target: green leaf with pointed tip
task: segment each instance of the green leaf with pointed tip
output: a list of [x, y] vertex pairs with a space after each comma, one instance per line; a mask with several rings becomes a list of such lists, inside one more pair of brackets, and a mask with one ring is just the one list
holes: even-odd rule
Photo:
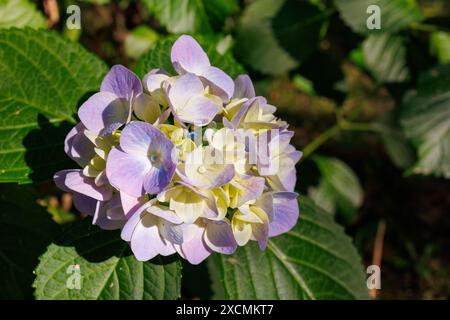
[[[136, 66], [135, 71], [141, 78], [152, 69], [157, 68], [162, 68], [172, 74], [176, 74], [170, 59], [170, 54], [172, 46], [177, 37], [172, 36], [156, 43], [155, 47], [141, 57]], [[229, 52], [222, 55], [217, 52], [216, 45], [209, 37], [196, 37], [197, 40], [207, 54], [212, 65], [217, 67], [229, 74], [233, 78], [240, 74], [244, 73], [244, 70]]]
[[0, 28], [23, 27], [42, 28], [46, 28], [46, 20], [43, 14], [38, 10], [36, 8], [35, 4], [30, 2], [29, 0], [0, 0]]
[[16, 184], [5, 184], [0, 186], [0, 295], [0, 299], [28, 299], [32, 298], [32, 283], [34, 278], [33, 271], [38, 262], [38, 257], [45, 252], [47, 246], [59, 232], [59, 227], [51, 218], [44, 208], [39, 206], [36, 202], [37, 196], [34, 189], [30, 186], [19, 186]]
[[368, 299], [368, 293], [362, 268], [360, 258], [351, 240], [344, 232], [343, 228], [334, 222], [332, 215], [322, 210], [305, 197], [300, 198], [300, 218], [296, 226], [288, 233], [271, 239], [265, 252], [261, 252], [255, 240], [240, 248], [232, 256], [220, 255], [215, 255], [216, 262], [220, 270], [222, 284], [227, 298], [232, 299]]
[[[40, 262], [36, 270], [36, 279], [33, 285], [35, 289], [35, 298], [40, 299], [115, 299], [176, 299], [180, 297], [181, 275], [181, 263], [173, 257], [164, 258], [158, 257], [148, 262], [137, 261], [129, 249], [128, 243], [122, 240], [118, 231], [105, 231], [91, 224], [91, 218], [74, 223], [62, 234], [60, 238], [48, 247], [46, 253], [40, 257]], [[80, 282], [76, 279], [79, 274]]]
[[416, 92], [406, 98], [402, 108], [401, 123], [404, 131], [406, 135], [417, 149], [418, 161], [409, 171], [418, 174], [433, 175], [441, 177], [450, 178], [450, 69], [450, 65], [445, 65], [431, 70], [420, 78]]
[[[318, 193], [314, 193], [312, 198], [315, 202], [317, 204], [326, 210], [334, 213], [335, 208], [342, 216], [346, 222], [350, 222], [363, 202], [363, 190], [356, 175], [350, 167], [339, 159], [317, 156], [316, 155], [313, 159], [321, 173], [321, 182], [319, 186], [321, 191]], [[333, 201], [335, 205], [331, 206], [327, 201]], [[324, 202], [323, 198], [328, 198]]]
[[[419, 22], [424, 18], [416, 1], [417, 0], [334, 0], [335, 4], [339, 11], [341, 17], [345, 22], [354, 32], [365, 34], [375, 32], [396, 32], [405, 29], [414, 23]], [[381, 30], [370, 30], [367, 26], [367, 21], [373, 13], [367, 13], [368, 8], [373, 5], [378, 6], [380, 10]]]
[[65, 136], [75, 122], [74, 114], [87, 93], [98, 91], [101, 81], [107, 70], [106, 65], [79, 45], [62, 38], [56, 32], [27, 29], [16, 29], [0, 30], [0, 73], [2, 77], [0, 84], [0, 182], [18, 182], [22, 183], [38, 180], [50, 179], [55, 171], [69, 166], [71, 160], [64, 154], [63, 145]]
[[362, 43], [365, 66], [372, 74], [378, 82], [383, 83], [403, 82], [409, 80], [410, 75], [406, 59], [406, 49], [403, 37], [384, 33], [371, 35]]

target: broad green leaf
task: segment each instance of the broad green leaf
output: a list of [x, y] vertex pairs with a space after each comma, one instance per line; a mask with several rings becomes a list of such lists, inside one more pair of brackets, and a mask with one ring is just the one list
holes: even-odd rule
[[430, 174], [441, 177], [450, 178], [450, 64], [433, 69], [421, 77], [418, 84], [416, 92], [406, 98], [402, 109], [401, 122], [406, 135], [417, 149], [418, 160], [416, 164], [411, 168], [410, 172], [428, 175]]
[[[319, 185], [320, 192], [312, 193], [312, 197], [316, 204], [321, 207], [334, 214], [334, 209], [337, 209], [342, 215], [347, 222], [352, 220], [357, 210], [361, 206], [363, 199], [363, 191], [358, 178], [351, 168], [339, 159], [333, 158], [315, 156], [313, 159], [315, 162], [321, 174], [321, 182]], [[334, 201], [333, 205], [328, 204], [329, 201]], [[323, 197], [328, 199], [323, 202]]]
[[2, 77], [0, 84], [0, 182], [26, 182], [51, 178], [54, 172], [67, 166], [71, 163], [63, 150], [63, 143], [66, 134], [75, 123], [74, 115], [80, 103], [86, 98], [86, 94], [98, 90], [101, 81], [107, 70], [104, 63], [78, 45], [62, 38], [55, 32], [28, 29], [18, 29], [0, 30], [0, 73]]
[[33, 271], [38, 263], [38, 257], [45, 252], [47, 246], [53, 239], [59, 231], [59, 226], [54, 222], [44, 208], [37, 205], [36, 200], [36, 195], [31, 186], [21, 186], [5, 184], [0, 186], [0, 299], [30, 299], [32, 296], [32, 283], [34, 278]]
[[[334, 0], [335, 4], [338, 9], [341, 16], [347, 25], [351, 27], [353, 31], [364, 34], [372, 32], [388, 32], [392, 33], [407, 28], [414, 23], [420, 22], [423, 18], [422, 14], [416, 0]], [[367, 13], [367, 9], [372, 5], [376, 5], [380, 8], [381, 20], [381, 30], [370, 30], [367, 26], [367, 20], [373, 13]]]
[[[141, 57], [136, 66], [135, 71], [141, 78], [152, 69], [157, 68], [163, 68], [171, 74], [176, 74], [171, 63], [170, 56], [171, 48], [177, 37], [173, 37], [173, 36], [157, 42], [156, 46]], [[217, 67], [228, 73], [233, 78], [240, 74], [244, 73], [243, 69], [236, 61], [229, 51], [222, 55], [217, 52], [216, 43], [212, 43], [209, 38], [197, 37], [195, 37], [207, 54], [212, 65]]]
[[36, 5], [28, 0], [0, 0], [0, 28], [22, 27], [43, 28], [47, 27], [46, 20], [43, 14], [38, 9], [37, 11]]
[[442, 32], [435, 32], [431, 35], [430, 40], [430, 44], [432, 53], [438, 58], [439, 63], [444, 64], [450, 63], [450, 33]]
[[243, 61], [254, 69], [266, 74], [280, 74], [293, 69], [316, 50], [324, 28], [328, 13], [321, 10], [316, 6], [306, 1], [282, 0], [257, 0], [250, 4], [245, 10], [239, 22], [236, 41], [236, 52]]
[[226, 17], [233, 13], [239, 8], [236, 0], [168, 0], [164, 1], [156, 0], [143, 0], [144, 3], [151, 14], [155, 16], [164, 27], [171, 33], [210, 33], [213, 31], [212, 26], [216, 27], [216, 29], [220, 29]]
[[265, 252], [261, 252], [255, 240], [240, 249], [232, 256], [220, 255], [215, 255], [216, 262], [221, 271], [221, 278], [226, 298], [235, 299], [368, 299], [367, 289], [361, 264], [360, 258], [351, 240], [344, 232], [343, 228], [334, 222], [332, 215], [322, 210], [305, 197], [300, 198], [300, 218], [296, 226], [288, 233], [271, 239]]
[[[181, 266], [180, 262], [172, 257], [163, 259], [158, 257], [149, 262], [140, 262], [136, 260], [129, 249], [129, 244], [121, 239], [118, 231], [105, 231], [91, 224], [90, 218], [71, 225], [60, 238], [49, 246], [45, 254], [40, 257], [40, 262], [36, 270], [36, 279], [33, 285], [35, 289], [35, 298], [40, 299], [109, 299], [176, 299], [180, 297]], [[79, 288], [77, 290], [76, 274], [79, 270], [80, 277]]]
[[406, 48], [404, 44], [404, 39], [400, 36], [395, 36], [385, 33], [383, 34], [378, 34], [370, 35], [363, 43], [364, 62], [366, 67], [373, 75], [378, 82], [383, 83], [403, 82], [409, 80], [410, 77], [409, 70], [406, 63]]
[[137, 27], [130, 31], [126, 38], [125, 43], [125, 51], [127, 56], [136, 59], [140, 58], [143, 54], [153, 47], [159, 36], [154, 30], [144, 25], [142, 25]]

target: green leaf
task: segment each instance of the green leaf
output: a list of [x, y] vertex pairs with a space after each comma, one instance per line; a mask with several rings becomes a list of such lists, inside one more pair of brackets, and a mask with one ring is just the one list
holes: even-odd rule
[[261, 252], [257, 244], [253, 241], [245, 246], [239, 248], [233, 256], [215, 255], [216, 262], [221, 271], [221, 279], [224, 289], [226, 298], [233, 299], [368, 299], [367, 289], [360, 259], [350, 238], [344, 234], [343, 228], [334, 222], [332, 215], [322, 210], [305, 197], [301, 197], [300, 204], [300, 219], [296, 226], [288, 233], [271, 239], [265, 252]]
[[450, 178], [450, 65], [436, 67], [421, 77], [418, 84], [416, 92], [406, 98], [402, 109], [401, 122], [405, 133], [417, 150], [418, 157], [418, 161], [410, 170], [410, 172], [427, 175], [431, 174], [441, 177]]
[[327, 21], [328, 13], [321, 10], [316, 6], [306, 1], [282, 0], [258, 0], [251, 3], [245, 10], [239, 22], [236, 41], [236, 53], [243, 61], [254, 69], [263, 73], [273, 75], [280, 74], [292, 70], [315, 51], [322, 36], [324, 27]]
[[98, 90], [101, 81], [107, 70], [104, 63], [78, 45], [62, 38], [55, 32], [28, 29], [18, 29], [0, 30], [0, 73], [2, 77], [0, 84], [0, 182], [29, 182], [33, 180], [43, 180], [51, 178], [54, 172], [68, 166], [70, 159], [64, 154], [63, 145], [65, 136], [75, 122], [74, 115], [86, 94]]
[[0, 299], [30, 299], [32, 296], [32, 283], [34, 278], [33, 271], [38, 262], [38, 257], [45, 252], [46, 247], [53, 239], [59, 231], [59, 226], [54, 222], [44, 208], [37, 205], [35, 191], [29, 186], [5, 185], [0, 185], [0, 295]]
[[[91, 219], [87, 219], [73, 224], [61, 235], [59, 240], [49, 246], [45, 254], [40, 257], [40, 262], [36, 270], [36, 279], [33, 285], [35, 289], [35, 298], [40, 299], [115, 299], [176, 299], [180, 297], [181, 275], [181, 265], [179, 261], [171, 257], [163, 259], [159, 257], [147, 262], [140, 262], [136, 260], [129, 249], [128, 243], [122, 240], [118, 231], [105, 231], [91, 224]], [[78, 268], [80, 277], [79, 289], [76, 288], [77, 283], [73, 277], [76, 273], [73, 268]]]
[[[171, 63], [170, 56], [171, 48], [177, 37], [172, 36], [166, 39], [161, 40], [156, 43], [155, 47], [145, 54], [143, 56], [138, 62], [134, 71], [141, 77], [142, 77], [153, 68], [163, 68], [171, 74], [176, 74]], [[236, 61], [229, 51], [222, 55], [217, 52], [216, 43], [212, 42], [209, 37], [196, 37], [196, 39], [200, 44], [207, 54], [212, 65], [221, 69], [227, 73], [233, 78], [240, 74], [244, 73], [244, 69]]]
[[373, 75], [378, 82], [383, 83], [403, 82], [409, 80], [410, 76], [406, 61], [406, 49], [403, 37], [390, 35], [390, 34], [385, 33], [383, 34], [378, 34], [370, 35], [363, 43], [364, 62], [366, 67]]
[[217, 29], [221, 28], [227, 16], [237, 11], [238, 5], [237, 0], [168, 0], [164, 1], [156, 0], [144, 0], [144, 3], [151, 14], [155, 16], [164, 27], [171, 33], [212, 33], [213, 26]]
[[[393, 33], [408, 28], [411, 24], [419, 22], [424, 18], [417, 3], [415, 0], [335, 0], [335, 4], [339, 11], [341, 17], [345, 22], [354, 32], [365, 34], [375, 32], [388, 32]], [[367, 20], [372, 14], [367, 12], [368, 6], [375, 5], [380, 8], [381, 18], [381, 30], [371, 30], [367, 28]]]
[[35, 4], [30, 2], [29, 0], [0, 0], [0, 29], [3, 28], [19, 27], [19, 28], [27, 26], [33, 28], [45, 28], [47, 24], [44, 15], [38, 10], [36, 8]]
[[[363, 190], [356, 175], [351, 168], [339, 159], [317, 156], [316, 155], [313, 159], [321, 173], [320, 193], [313, 193], [313, 199], [315, 203], [325, 209], [331, 209], [330, 212], [334, 213], [333, 207], [337, 209], [343, 216], [346, 222], [350, 222], [361, 205], [363, 201]], [[331, 206], [327, 201], [333, 201], [335, 205]], [[322, 205], [323, 198], [329, 198], [323, 203], [326, 205]]]
[[445, 32], [433, 32], [430, 38], [430, 44], [432, 53], [437, 57], [440, 64], [445, 64], [450, 63], [450, 34]]
[[130, 31], [126, 38], [125, 43], [125, 51], [127, 56], [136, 59], [140, 58], [143, 54], [153, 47], [159, 36], [154, 30], [144, 25], [142, 25], [137, 27]]

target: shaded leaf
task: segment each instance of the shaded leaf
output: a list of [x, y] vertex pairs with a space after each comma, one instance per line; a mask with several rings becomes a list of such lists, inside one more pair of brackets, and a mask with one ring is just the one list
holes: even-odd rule
[[404, 44], [404, 39], [400, 36], [394, 36], [386, 33], [382, 34], [370, 35], [363, 43], [364, 62], [366, 67], [373, 75], [378, 82], [384, 83], [403, 82], [409, 80], [410, 76], [409, 70], [406, 63], [406, 48]]
[[417, 149], [418, 162], [410, 169], [411, 172], [419, 174], [430, 174], [447, 178], [450, 178], [450, 69], [450, 64], [433, 69], [421, 77], [418, 84], [416, 92], [406, 98], [402, 109], [401, 122], [406, 135]]
[[236, 53], [243, 61], [254, 69], [266, 74], [280, 74], [293, 69], [301, 62], [308, 57], [315, 51], [322, 36], [322, 30], [327, 19], [328, 13], [323, 11], [316, 6], [306, 1], [284, 0], [258, 0], [250, 4], [245, 10], [240, 20], [236, 41]]
[[[339, 11], [341, 17], [352, 30], [358, 33], [385, 32], [393, 33], [406, 28], [415, 22], [419, 22], [424, 18], [416, 1], [417, 0], [335, 0], [334, 2]], [[367, 28], [367, 20], [371, 15], [371, 13], [367, 13], [367, 8], [372, 5], [376, 5], [380, 8], [381, 18], [381, 30], [371, 30]]]
[[44, 17], [43, 13], [36, 9], [36, 5], [28, 0], [0, 0], [0, 28], [22, 27], [43, 28], [47, 26], [45, 17]]
[[37, 205], [35, 190], [29, 186], [21, 186], [6, 184], [0, 186], [0, 295], [0, 299], [30, 299], [32, 296], [32, 283], [34, 278], [33, 271], [38, 263], [38, 258], [45, 250], [47, 246], [59, 232], [59, 226], [54, 222], [44, 208]]

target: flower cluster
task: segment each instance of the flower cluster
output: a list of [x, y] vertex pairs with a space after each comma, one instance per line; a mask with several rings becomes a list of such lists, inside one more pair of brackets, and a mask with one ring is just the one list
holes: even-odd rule
[[161, 69], [153, 69], [141, 80], [131, 71], [120, 65], [113, 66], [102, 82], [100, 92], [93, 95], [79, 108], [78, 115], [81, 121], [69, 133], [65, 141], [65, 151], [82, 169], [62, 170], [54, 175], [54, 180], [58, 187], [73, 194], [74, 205], [82, 213], [93, 216], [93, 223], [105, 229], [121, 229], [121, 238], [129, 243], [136, 258], [143, 261], [151, 259], [157, 255], [169, 255], [177, 252], [192, 264], [198, 264], [213, 252], [230, 254], [250, 240], [256, 240], [263, 251], [269, 238], [288, 231], [295, 225], [299, 214], [297, 194], [293, 192], [296, 180], [295, 165], [302, 155], [290, 143], [293, 133], [287, 130], [287, 124], [274, 116], [276, 109], [262, 97], [256, 96], [250, 78], [246, 75], [239, 76], [233, 81], [225, 72], [211, 65], [207, 55], [192, 37], [183, 35], [174, 43], [171, 53], [172, 64], [178, 75], [171, 75]]

